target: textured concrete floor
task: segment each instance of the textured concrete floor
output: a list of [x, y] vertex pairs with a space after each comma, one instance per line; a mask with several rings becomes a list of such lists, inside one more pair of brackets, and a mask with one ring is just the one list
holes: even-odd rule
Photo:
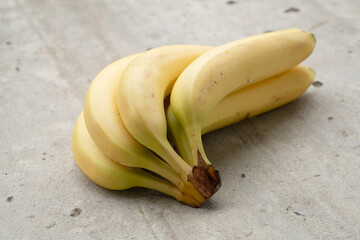
[[[48, 1], [2, 0], [0, 4], [0, 200], [0, 239], [248, 239], [360, 239], [360, 58], [360, 1], [333, 0], [297, 1], [293, 0], [251, 1], [235, 0], [199, 1], [117, 1], [113, 0], [95, 1]], [[313, 31], [318, 39], [316, 49], [306, 63], [317, 71], [316, 81], [324, 83], [311, 87], [305, 95], [295, 102], [279, 109], [204, 136], [208, 156], [222, 174], [223, 186], [203, 208], [195, 209], [185, 206], [162, 194], [147, 189], [135, 189], [119, 192], [111, 191], [98, 187], [85, 177], [74, 162], [71, 150], [71, 136], [75, 121], [81, 110], [87, 88], [94, 77], [104, 66], [121, 57], [161, 45], [181, 43], [217, 45], [247, 36], [290, 27], [297, 27]]]

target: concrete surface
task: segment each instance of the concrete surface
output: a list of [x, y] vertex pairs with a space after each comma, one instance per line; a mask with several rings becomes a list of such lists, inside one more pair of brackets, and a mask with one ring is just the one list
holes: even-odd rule
[[[297, 1], [274, 0], [268, 1], [219, 0], [215, 1], [117, 1], [113, 0], [95, 1], [48, 1], [2, 0], [0, 4], [0, 185], [0, 239], [360, 239], [360, 63], [360, 2], [335, 0]], [[311, 88], [301, 99], [282, 108], [207, 135], [204, 139], [209, 158], [222, 173], [223, 187], [201, 210], [187, 207], [164, 195], [150, 190], [139, 189], [117, 192], [100, 188], [87, 179], [74, 163], [71, 150], [71, 136], [75, 120], [80, 113], [87, 88], [94, 77], [104, 66], [121, 57], [164, 44], [187, 43], [217, 45], [247, 36], [290, 27], [297, 27], [313, 31], [318, 39], [316, 49], [306, 63], [317, 71], [316, 81], [324, 83]]]

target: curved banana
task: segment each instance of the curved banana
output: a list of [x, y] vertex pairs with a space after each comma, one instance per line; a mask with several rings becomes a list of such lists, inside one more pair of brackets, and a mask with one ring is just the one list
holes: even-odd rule
[[[218, 103], [204, 123], [202, 130], [202, 134], [204, 134], [235, 123], [246, 118], [252, 117], [279, 107], [293, 101], [301, 96], [308, 88], [311, 84], [315, 76], [315, 72], [309, 67], [299, 65], [291, 69], [273, 77], [254, 84], [234, 92], [227, 96]], [[175, 117], [170, 106], [166, 112], [170, 135], [181, 157], [190, 164], [193, 164], [191, 156], [191, 149], [184, 132], [180, 124]]]
[[148, 149], [135, 140], [127, 130], [123, 123], [116, 104], [116, 89], [118, 81], [126, 68], [139, 54], [135, 54], [116, 61], [105, 68], [95, 77], [89, 88], [85, 99], [84, 108], [84, 116], [87, 128], [90, 134], [99, 148], [111, 159], [125, 166], [143, 168], [154, 172], [167, 179], [175, 184], [181, 185], [181, 180], [170, 166], [158, 158]]
[[[177, 80], [172, 90], [170, 104], [176, 118], [178, 119], [186, 134], [191, 147], [192, 158], [194, 159], [194, 174], [189, 176], [189, 180], [196, 188], [200, 183], [197, 175], [207, 176], [215, 181], [213, 174], [209, 174], [209, 169], [212, 169], [211, 163], [207, 158], [204, 151], [201, 139], [201, 130], [206, 118], [207, 118], [217, 103], [227, 95], [236, 90], [276, 75], [289, 69], [297, 65], [310, 55], [313, 50], [315, 43], [315, 38], [311, 33], [298, 29], [289, 29], [281, 31], [267, 33], [243, 39], [217, 47], [209, 51], [198, 58], [184, 70]], [[216, 184], [209, 187], [217, 188]], [[213, 194], [215, 190], [208, 190]], [[207, 196], [205, 192], [201, 194]]]
[[164, 193], [173, 197], [179, 201], [194, 207], [199, 207], [201, 203], [184, 194], [172, 184], [151, 175], [139, 168], [126, 167], [111, 160], [100, 150], [91, 137], [86, 127], [83, 113], [81, 113], [76, 123], [73, 134], [72, 141], [72, 148], [75, 161], [84, 174], [85, 174], [94, 182], [102, 187], [114, 190], [122, 190], [134, 187], [142, 187], [152, 189]]
[[155, 48], [145, 52], [134, 60], [126, 69], [119, 82], [117, 100], [119, 110], [124, 123], [126, 127], [134, 138], [157, 154], [177, 171], [185, 183], [187, 182], [187, 175], [193, 170], [174, 150], [168, 141], [167, 136], [167, 128], [164, 107], [164, 99], [170, 92], [175, 81], [182, 71], [193, 61], [202, 54], [209, 50], [212, 47], [192, 45], [173, 45]]
[[313, 81], [315, 76], [315, 71], [309, 67], [299, 65], [289, 70], [270, 78], [236, 91], [227, 96], [218, 103], [204, 123], [202, 130], [202, 135], [215, 130], [230, 125], [246, 118], [249, 118], [274, 109], [293, 101], [301, 96], [306, 91]]

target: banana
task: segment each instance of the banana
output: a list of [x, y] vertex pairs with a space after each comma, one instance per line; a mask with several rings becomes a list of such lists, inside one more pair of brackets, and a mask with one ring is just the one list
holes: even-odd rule
[[204, 186], [204, 179], [209, 180], [205, 188], [200, 191], [205, 197], [209, 198], [218, 188], [218, 182], [212, 166], [205, 154], [201, 139], [201, 130], [205, 120], [217, 104], [227, 95], [234, 91], [276, 75], [289, 69], [297, 65], [309, 56], [313, 50], [315, 43], [315, 38], [311, 33], [298, 29], [289, 29], [259, 35], [243, 39], [220, 46], [208, 51], [193, 62], [182, 72], [172, 89], [170, 104], [171, 108], [184, 130], [191, 147], [192, 158], [194, 161], [193, 174], [188, 176], [189, 181], [199, 190], [199, 186]]
[[78, 118], [73, 132], [72, 143], [72, 148], [75, 161], [84, 174], [88, 176], [95, 183], [105, 188], [115, 190], [122, 190], [134, 187], [142, 187], [152, 189], [164, 193], [173, 197], [179, 201], [194, 207], [198, 207], [202, 204], [190, 196], [183, 193], [176, 187], [167, 181], [163, 180], [151, 175], [139, 168], [127, 167], [115, 162], [107, 157], [99, 148], [90, 136], [85, 124], [83, 111]]
[[87, 128], [90, 134], [99, 148], [111, 159], [125, 166], [143, 168], [154, 172], [167, 179], [175, 184], [181, 184], [181, 180], [170, 166], [158, 158], [148, 149], [135, 140], [127, 130], [123, 123], [116, 104], [116, 88], [118, 80], [130, 62], [141, 54], [135, 54], [116, 61], [105, 68], [95, 77], [89, 88], [85, 99], [84, 108], [84, 116]]
[[202, 130], [202, 135], [237, 122], [246, 118], [249, 118], [274, 109], [293, 101], [301, 96], [306, 91], [313, 81], [315, 77], [315, 71], [309, 67], [299, 65], [278, 75], [236, 91], [227, 96], [219, 102], [204, 123]]
[[[315, 76], [315, 71], [308, 67], [299, 65], [289, 70], [270, 78], [246, 87], [230, 94], [220, 101], [212, 111], [202, 127], [202, 134], [204, 134], [235, 123], [246, 118], [252, 117], [279, 107], [297, 99], [306, 91], [311, 84]], [[175, 145], [177, 150], [182, 158], [190, 164], [192, 164], [191, 153], [191, 149], [181, 125], [175, 117], [170, 107], [166, 111], [170, 137]]]
[[118, 108], [124, 123], [126, 127], [134, 138], [142, 144], [152, 150], [177, 171], [184, 183], [188, 183], [187, 176], [193, 169], [174, 151], [167, 138], [167, 126], [164, 108], [164, 100], [170, 92], [175, 81], [180, 74], [191, 62], [211, 48], [206, 46], [186, 45], [171, 45], [152, 49], [144, 53], [135, 59], [127, 68], [119, 81], [117, 98]]
[[125, 166], [131, 167], [144, 168], [161, 176], [168, 180], [178, 187], [184, 194], [193, 195], [200, 203], [206, 200], [191, 184], [184, 182], [173, 168], [153, 154], [150, 150], [134, 139], [125, 126], [118, 110], [116, 99], [118, 81], [126, 68], [133, 60], [142, 54], [135, 54], [119, 60], [111, 64], [101, 71], [95, 78], [91, 84], [85, 98], [84, 109], [84, 116], [87, 129], [97, 145], [109, 158]]

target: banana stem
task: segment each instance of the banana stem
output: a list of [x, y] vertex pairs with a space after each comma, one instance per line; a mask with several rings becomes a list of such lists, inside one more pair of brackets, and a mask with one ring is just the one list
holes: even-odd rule
[[163, 141], [159, 142], [155, 149], [154, 147], [154, 152], [157, 152], [160, 156], [165, 161], [174, 169], [184, 182], [188, 181], [187, 180], [187, 176], [190, 172], [191, 174], [192, 169], [176, 152], [170, 144], [168, 140], [166, 139]]
[[137, 186], [152, 189], [163, 193], [173, 197], [179, 201], [184, 203], [193, 207], [200, 207], [204, 202], [205, 201], [200, 201], [194, 198], [192, 194], [182, 193], [184, 192], [180, 191], [177, 187], [170, 183], [166, 181], [159, 179], [144, 171], [143, 171], [142, 175], [144, 175], [143, 177], [138, 179]]
[[207, 199], [211, 198], [211, 197], [221, 186], [221, 179], [218, 171], [214, 169], [210, 162], [206, 157], [202, 142], [201, 135], [201, 128], [196, 129], [186, 128], [185, 127], [185, 131], [188, 137], [189, 143], [191, 147], [192, 155], [195, 163], [191, 174], [188, 175], [188, 179], [190, 183], [192, 183], [195, 188]]
[[168, 180], [172, 183], [177, 186], [181, 189], [184, 185], [183, 181], [181, 178], [171, 166], [165, 162], [164, 162], [152, 154], [150, 156], [150, 153], [147, 157], [148, 159], [143, 160], [143, 168], [153, 172]]
[[171, 107], [168, 107], [166, 114], [168, 126], [168, 133], [169, 137], [175, 145], [175, 148], [180, 156], [191, 166], [193, 166], [194, 162], [191, 154], [191, 150], [187, 137], [183, 128], [173, 113]]
[[187, 163], [193, 166], [192, 170], [187, 176], [187, 180], [194, 189], [193, 194], [199, 194], [200, 192], [202, 198], [207, 199], [211, 197], [221, 186], [221, 181], [219, 173], [212, 167], [210, 162], [207, 159], [203, 148], [201, 136], [201, 127], [199, 131], [195, 129], [189, 128], [184, 129], [178, 121], [172, 111], [171, 107], [169, 107], [166, 113], [169, 130], [169, 134], [174, 140], [177, 149], [182, 158], [187, 159]]
[[184, 199], [189, 199], [189, 195], [197, 201], [199, 206], [203, 204], [206, 200], [200, 192], [194, 187], [192, 183], [189, 182], [188, 176], [192, 174], [192, 168], [177, 154], [168, 141], [160, 145], [162, 147], [161, 156], [167, 163], [163, 162], [158, 170], [156, 165], [155, 167], [149, 164], [146, 168], [154, 172], [164, 177], [173, 183], [184, 195]]

